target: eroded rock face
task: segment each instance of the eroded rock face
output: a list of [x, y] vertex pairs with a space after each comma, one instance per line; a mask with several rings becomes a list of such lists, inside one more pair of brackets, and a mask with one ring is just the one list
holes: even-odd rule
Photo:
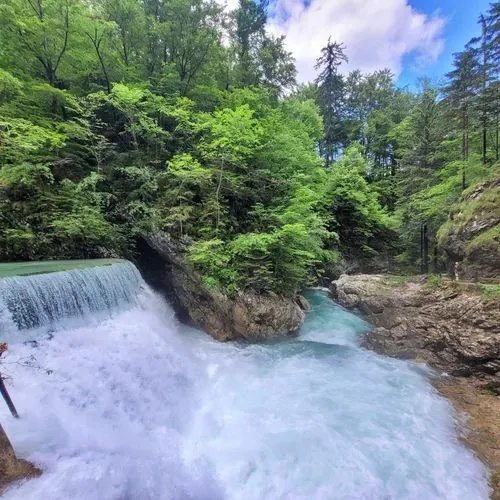
[[272, 294], [241, 293], [234, 298], [229, 298], [215, 291], [207, 289], [198, 275], [186, 262], [182, 254], [165, 233], [158, 233], [141, 239], [138, 243], [138, 253], [137, 264], [147, 282], [156, 289], [162, 292], [171, 303], [182, 321], [188, 322], [208, 333], [218, 340], [225, 341], [237, 339], [247, 339], [251, 340], [288, 335], [297, 331], [303, 321], [308, 304], [305, 298], [295, 299]]
[[40, 475], [41, 471], [30, 463], [25, 460], [17, 458], [10, 442], [2, 426], [0, 424], [0, 494], [10, 483], [20, 480], [36, 477]]
[[394, 278], [381, 275], [365, 275], [349, 276], [345, 275], [331, 285], [332, 296], [344, 307], [361, 311], [376, 328], [364, 340], [365, 346], [381, 353], [426, 361], [432, 366], [458, 376], [477, 376], [491, 389], [500, 392], [500, 303], [496, 300], [486, 300], [478, 293], [461, 289], [451, 282], [446, 282], [441, 288], [429, 288], [423, 280], [398, 284]]
[[453, 271], [454, 263], [460, 262], [459, 273], [461, 279], [495, 278], [500, 274], [500, 234], [498, 228], [500, 224], [500, 179], [480, 183], [467, 193], [451, 215], [441, 242], [443, 248], [450, 260], [450, 270]]

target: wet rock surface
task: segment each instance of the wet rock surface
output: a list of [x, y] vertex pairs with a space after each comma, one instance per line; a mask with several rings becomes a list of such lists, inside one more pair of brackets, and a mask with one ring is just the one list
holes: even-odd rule
[[490, 476], [491, 494], [491, 500], [500, 500], [500, 396], [495, 396], [490, 393], [478, 389], [474, 378], [454, 377], [446, 377], [434, 381], [434, 385], [440, 393], [451, 401], [461, 418], [459, 427], [460, 436], [477, 454], [481, 459], [489, 465], [491, 472]]

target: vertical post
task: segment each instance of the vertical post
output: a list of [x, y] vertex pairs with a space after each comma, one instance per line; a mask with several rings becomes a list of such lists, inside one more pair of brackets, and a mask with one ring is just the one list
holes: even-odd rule
[[0, 392], [2, 395], [11, 413], [14, 418], [19, 418], [19, 416], [5, 385], [3, 377], [0, 374]]
[[423, 237], [422, 235], [423, 241], [423, 272], [424, 274], [428, 274], [429, 270], [429, 263], [428, 246], [428, 242], [429, 244], [428, 237], [427, 226], [425, 223], [423, 226], [422, 232], [423, 230]]
[[420, 230], [420, 270], [421, 274], [424, 274], [424, 267], [423, 248], [423, 226], [421, 223]]
[[440, 273], [438, 269], [438, 246], [437, 239], [435, 236], [433, 243], [433, 259], [432, 263], [433, 273], [437, 274]]

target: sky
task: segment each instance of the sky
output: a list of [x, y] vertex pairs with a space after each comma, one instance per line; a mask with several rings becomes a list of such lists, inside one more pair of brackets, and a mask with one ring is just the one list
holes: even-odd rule
[[[303, 82], [313, 80], [315, 76], [314, 65], [316, 59], [330, 36], [334, 40], [344, 42], [349, 63], [343, 68], [344, 72], [357, 68], [366, 73], [388, 67], [396, 76], [400, 85], [414, 86], [420, 77], [425, 75], [437, 82], [451, 67], [454, 52], [461, 51], [468, 40], [479, 33], [477, 19], [481, 12], [486, 12], [489, 0], [271, 0], [269, 10], [268, 31], [276, 35], [286, 34], [286, 47], [295, 56], [298, 73], [298, 81]], [[228, 7], [237, 6], [238, 0], [228, 0]]]

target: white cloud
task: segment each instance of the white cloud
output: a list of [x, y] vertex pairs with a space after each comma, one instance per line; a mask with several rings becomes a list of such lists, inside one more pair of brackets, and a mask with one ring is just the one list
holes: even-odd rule
[[239, 0], [219, 0], [219, 3], [225, 6], [227, 11], [231, 11], [235, 9], [239, 6]]
[[408, 55], [413, 56], [412, 64], [422, 66], [435, 61], [445, 47], [442, 36], [445, 20], [436, 14], [431, 16], [417, 11], [405, 0], [311, 0], [309, 5], [304, 5], [303, 0], [277, 0], [271, 7], [268, 29], [271, 33], [286, 35], [286, 45], [296, 58], [300, 81], [314, 80], [315, 75], [314, 64], [330, 35], [333, 40], [345, 42], [349, 63], [343, 71], [357, 68], [365, 72], [388, 68], [397, 75], [403, 70], [403, 58]]

